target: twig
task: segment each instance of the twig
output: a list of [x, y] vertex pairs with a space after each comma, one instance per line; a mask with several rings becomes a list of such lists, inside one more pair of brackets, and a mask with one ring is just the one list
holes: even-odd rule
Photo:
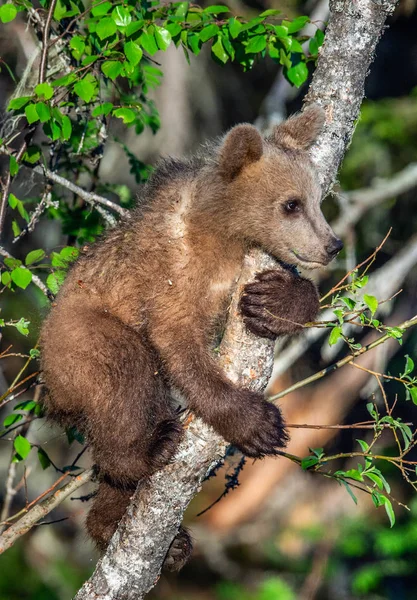
[[47, 65], [48, 60], [49, 38], [50, 28], [52, 17], [58, 0], [51, 0], [50, 5], [48, 11], [46, 20], [43, 26], [42, 43], [42, 50], [40, 63], [39, 70], [39, 83], [41, 84], [45, 82]]
[[[13, 448], [12, 448], [10, 461], [9, 464], [6, 482], [5, 491], [5, 495], [0, 516], [0, 522], [6, 521], [9, 514], [11, 505], [13, 498], [16, 493], [16, 490], [13, 485], [16, 472], [16, 463], [12, 461], [12, 459], [15, 453]], [[0, 534], [4, 531], [5, 525], [0, 524]]]
[[87, 191], [48, 169], [38, 166], [33, 169], [36, 173], [44, 175], [48, 179], [64, 187], [80, 197], [89, 204], [95, 207], [98, 204], [103, 206], [117, 213], [123, 217], [129, 217], [129, 211], [125, 209], [104, 197], [94, 193]]
[[[6, 215], [10, 186], [13, 179], [9, 168], [7, 173], [5, 182], [2, 186], [3, 189], [0, 202], [0, 240], [2, 237]], [[27, 140], [25, 140], [21, 146], [15, 158], [18, 163], [19, 163], [25, 152], [27, 147]]]
[[376, 179], [370, 187], [339, 194], [343, 208], [341, 214], [332, 225], [334, 230], [337, 235], [345, 235], [348, 229], [355, 225], [367, 211], [374, 207], [391, 198], [394, 198], [416, 187], [417, 185], [417, 163], [411, 163], [390, 178]]
[[[363, 347], [351, 354], [346, 356], [342, 359], [335, 363], [308, 377], [296, 383], [282, 391], [270, 397], [269, 400], [274, 402], [290, 393], [324, 377], [332, 372], [353, 361], [357, 357], [387, 341], [391, 337], [389, 334], [385, 334], [373, 342]], [[417, 325], [417, 315], [411, 319], [404, 322], [398, 326], [401, 329], [405, 330]]]
[[0, 537], [0, 554], [12, 546], [16, 540], [29, 531], [39, 520], [43, 518], [59, 505], [67, 497], [80, 487], [92, 479], [94, 473], [94, 469], [88, 469], [81, 474], [75, 477], [67, 484], [58, 490], [51, 496], [47, 499], [33, 507], [30, 511], [15, 524], [9, 527]]
[[57, 208], [59, 203], [56, 201], [52, 201], [51, 190], [51, 186], [47, 185], [40, 201], [33, 212], [30, 215], [29, 221], [19, 234], [12, 241], [12, 243], [16, 243], [18, 241], [28, 233], [33, 232], [36, 224], [46, 209], [52, 206], [52, 207]]

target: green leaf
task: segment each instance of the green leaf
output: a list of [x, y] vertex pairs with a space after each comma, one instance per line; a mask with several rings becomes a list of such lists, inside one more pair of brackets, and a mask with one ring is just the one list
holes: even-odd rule
[[79, 249], [73, 246], [67, 246], [63, 248], [62, 248], [59, 254], [60, 258], [64, 261], [67, 268], [69, 264], [77, 259], [79, 255]]
[[62, 130], [62, 136], [64, 140], [69, 140], [72, 134], [72, 124], [70, 119], [67, 115], [63, 115], [62, 120], [62, 126], [61, 124]]
[[391, 501], [385, 496], [381, 495], [380, 499], [381, 505], [384, 505], [384, 507], [388, 516], [390, 522], [390, 526], [391, 528], [394, 526], [395, 522], [395, 514], [392, 505]]
[[144, 50], [148, 52], [151, 56], [158, 52], [158, 46], [156, 42], [155, 37], [152, 32], [143, 32], [138, 41], [144, 49]]
[[129, 108], [123, 107], [117, 109], [113, 111], [113, 115], [117, 117], [122, 119], [124, 124], [127, 124], [132, 122], [135, 118], [135, 114], [133, 110]]
[[16, 220], [13, 220], [12, 223], [12, 231], [14, 236], [17, 237], [21, 232], [21, 230]]
[[10, 273], [7, 271], [3, 271], [1, 275], [1, 283], [6, 286], [9, 286], [10, 288], [11, 278]]
[[59, 124], [54, 120], [50, 120], [44, 124], [43, 129], [44, 133], [51, 139], [54, 141], [60, 139], [61, 137], [61, 130]]
[[49, 106], [43, 102], [38, 102], [36, 105], [36, 110], [38, 115], [41, 122], [44, 123], [48, 122], [51, 118], [51, 111]]
[[142, 50], [138, 44], [132, 41], [127, 41], [124, 46], [124, 52], [127, 59], [134, 67], [139, 63], [142, 58], [143, 54]]
[[27, 269], [23, 267], [16, 267], [11, 273], [11, 278], [14, 283], [20, 288], [25, 289], [29, 285], [32, 280], [32, 273]]
[[176, 7], [175, 15], [178, 17], [182, 18], [182, 19], [186, 17], [188, 10], [189, 6], [189, 2], [181, 2], [177, 4], [176, 5], [177, 9]]
[[30, 265], [40, 261], [46, 256], [45, 251], [41, 249], [37, 249], [30, 252], [26, 255], [25, 261], [25, 265]]
[[378, 307], [378, 300], [373, 296], [365, 294], [363, 297], [363, 299], [365, 303], [368, 307], [373, 315], [376, 311]]
[[17, 11], [16, 7], [12, 4], [10, 3], [6, 3], [8, 4], [3, 4], [0, 8], [0, 19], [2, 23], [7, 23], [15, 19], [16, 15], [17, 15]]
[[358, 442], [363, 452], [367, 452], [369, 449], [369, 444], [363, 440], [357, 439], [356, 441]]
[[312, 467], [318, 464], [319, 460], [317, 456], [307, 456], [301, 460], [301, 467], [303, 470], [307, 470]]
[[89, 78], [85, 77], [74, 85], [74, 90], [77, 95], [83, 100], [87, 103], [91, 101], [95, 94], [95, 87]]
[[93, 7], [91, 12], [93, 16], [97, 17], [98, 16], [102, 16], [108, 13], [111, 8], [112, 8], [113, 4], [110, 2], [105, 2], [103, 3]]
[[341, 297], [340, 300], [342, 302], [347, 306], [349, 310], [353, 310], [354, 309], [356, 305], [356, 301], [353, 299], [349, 297]]
[[[134, 21], [132, 22], [126, 27], [125, 32], [125, 36], [128, 37], [132, 35], [144, 27], [144, 23], [143, 19], [138, 21]], [[180, 29], [181, 31], [181, 26]]]
[[218, 37], [217, 41], [213, 44], [211, 50], [213, 55], [217, 57], [221, 62], [225, 64], [229, 59], [229, 58], [223, 46], [222, 41], [220, 37]]
[[23, 410], [30, 411], [37, 407], [38, 405], [35, 401], [31, 400], [27, 400], [22, 402], [15, 405], [14, 410]]
[[417, 387], [411, 387], [413, 388], [408, 388], [412, 401], [416, 406], [417, 404]]
[[[237, 38], [242, 28], [241, 24], [238, 20], [233, 17], [229, 20], [229, 31], [232, 38], [235, 39]], [[201, 33], [200, 35], [200, 40], [201, 38]]]
[[22, 316], [19, 320], [15, 325], [16, 328], [19, 332], [20, 333], [25, 336], [28, 335], [29, 331], [28, 326], [30, 323], [30, 321], [25, 320]]
[[[21, 265], [22, 263], [23, 262], [18, 259], [13, 258], [11, 257], [6, 257], [3, 262], [5, 263], [5, 264], [9, 269], [13, 269]], [[9, 195], [12, 196], [12, 194]], [[10, 202], [9, 203], [11, 206]]]
[[77, 80], [77, 76], [73, 73], [64, 76], [53, 81], [52, 81], [51, 85], [54, 87], [66, 87], [73, 83]]
[[20, 459], [23, 460], [28, 456], [30, 452], [32, 447], [29, 441], [24, 437], [20, 435], [19, 435], [15, 438], [14, 443], [14, 448]]
[[211, 24], [209, 25], [205, 25], [199, 35], [200, 40], [204, 43], [218, 34], [219, 30], [219, 27], [215, 24]]
[[118, 5], [112, 12], [112, 18], [118, 27], [124, 27], [128, 26], [131, 22], [132, 18], [129, 11], [125, 7]]
[[21, 97], [13, 99], [9, 102], [9, 104], [7, 108], [8, 111], [13, 110], [18, 110], [22, 108], [31, 100], [31, 96], [24, 96], [26, 97]]
[[8, 415], [3, 422], [3, 426], [6, 427], [13, 425], [23, 419], [23, 415], [14, 413], [13, 413], [9, 415]]
[[331, 346], [335, 345], [342, 335], [342, 328], [339, 326], [335, 326], [332, 330], [329, 337], [329, 345]]
[[309, 50], [310, 54], [315, 55], [317, 55], [319, 50], [319, 46], [317, 41], [315, 37], [314, 37], [309, 40]]
[[163, 51], [167, 50], [171, 42], [171, 35], [168, 30], [163, 27], [160, 27], [156, 25], [154, 27], [155, 31], [154, 35], [159, 49]]
[[117, 26], [113, 18], [109, 17], [105, 17], [97, 23], [96, 32], [100, 39], [103, 40], [109, 38], [117, 32]]
[[289, 23], [285, 22], [284, 21], [285, 24], [288, 28], [288, 33], [294, 33], [298, 31], [304, 27], [306, 23], [310, 21], [310, 18], [307, 16], [300, 16]]
[[12, 177], [16, 176], [19, 170], [19, 165], [16, 159], [13, 155], [11, 155], [9, 161], [9, 166], [10, 174]]
[[42, 448], [38, 448], [38, 453], [37, 451], [38, 459], [39, 461], [43, 470], [47, 469], [51, 464], [51, 460], [50, 460], [48, 455], [47, 454]]
[[351, 486], [343, 479], [338, 479], [339, 483], [344, 486], [352, 499], [357, 506], [358, 502], [358, 501], [356, 496], [352, 490]]
[[405, 355], [406, 361], [405, 370], [403, 376], [410, 374], [414, 369], [414, 362], [409, 355]]
[[258, 35], [260, 36], [255, 36], [251, 38], [245, 48], [245, 54], [262, 52], [266, 47], [266, 37], [262, 35]]
[[359, 471], [355, 469], [350, 469], [344, 473], [344, 476], [351, 479], [361, 482], [363, 482], [363, 477]]
[[289, 39], [288, 32], [288, 28], [282, 25], [278, 25], [274, 27], [274, 29], [276, 36], [280, 39]]
[[294, 84], [297, 88], [301, 86], [307, 79], [308, 75], [308, 70], [306, 64], [303, 62], [299, 62], [298, 64], [289, 68], [287, 72], [287, 76], [290, 82]]
[[368, 472], [363, 475], [366, 477], [367, 477], [376, 484], [378, 488], [382, 491], [384, 487], [381, 479], [379, 476], [372, 472]]
[[28, 123], [31, 124], [39, 120], [39, 116], [37, 112], [36, 107], [34, 104], [28, 104], [25, 108], [25, 113]]
[[46, 100], [48, 100], [52, 98], [54, 92], [53, 88], [50, 84], [45, 82], [46, 83], [38, 84], [35, 88], [35, 94], [40, 97], [42, 97]]
[[93, 117], [97, 117], [102, 115], [106, 116], [110, 113], [113, 108], [114, 105], [110, 102], [106, 102], [98, 106], [92, 111], [92, 115]]
[[73, 37], [72, 37], [70, 41], [70, 46], [73, 50], [72, 54], [76, 60], [79, 60], [84, 52], [85, 48], [85, 42], [84, 40], [81, 36], [77, 35]]
[[57, 294], [61, 285], [64, 282], [66, 273], [64, 271], [58, 270], [49, 274], [46, 280], [46, 284], [53, 294]]
[[215, 14], [215, 15], [223, 13], [230, 12], [230, 10], [227, 6], [221, 5], [212, 5], [214, 6], [209, 6], [204, 9], [203, 12], [207, 14]]
[[275, 16], [282, 13], [281, 12], [281, 11], [277, 9], [268, 9], [260, 14], [259, 16], [264, 18], [268, 16]]
[[102, 72], [113, 81], [120, 75], [123, 69], [123, 64], [118, 61], [107, 61], [103, 63], [102, 62], [101, 68]]

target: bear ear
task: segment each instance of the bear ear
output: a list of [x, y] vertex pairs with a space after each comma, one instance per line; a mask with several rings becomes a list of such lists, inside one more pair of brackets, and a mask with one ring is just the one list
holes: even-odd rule
[[231, 180], [237, 176], [245, 166], [258, 161], [262, 157], [263, 151], [263, 140], [257, 129], [251, 125], [243, 124], [233, 127], [225, 138], [219, 154], [219, 168], [222, 175], [225, 179]]
[[308, 150], [316, 140], [322, 130], [325, 120], [325, 112], [323, 108], [317, 104], [313, 104], [305, 108], [303, 112], [296, 114], [274, 128], [272, 135], [268, 140], [276, 145], [297, 150]]

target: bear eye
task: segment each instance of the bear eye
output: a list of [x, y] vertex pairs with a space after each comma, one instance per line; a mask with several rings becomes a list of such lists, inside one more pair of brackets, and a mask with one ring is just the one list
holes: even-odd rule
[[299, 212], [301, 209], [301, 202], [298, 198], [293, 198], [285, 203], [285, 209], [287, 213], [292, 213]]

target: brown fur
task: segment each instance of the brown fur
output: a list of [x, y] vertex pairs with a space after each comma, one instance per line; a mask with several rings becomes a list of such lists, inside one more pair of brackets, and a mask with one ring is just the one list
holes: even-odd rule
[[[278, 127], [273, 138], [264, 141], [252, 125], [237, 126], [221, 142], [190, 161], [164, 160], [145, 188], [143, 201], [129, 219], [87, 250], [72, 268], [43, 327], [41, 339], [43, 375], [48, 392], [44, 401], [51, 417], [64, 425], [76, 425], [88, 438], [103, 481], [86, 525], [100, 547], [104, 549], [128, 503], [130, 493], [138, 481], [159, 469], [171, 459], [181, 438], [181, 427], [170, 399], [170, 386], [180, 389], [191, 409], [248, 456], [259, 457], [274, 453], [288, 441], [279, 409], [265, 401], [262, 395], [233, 385], [220, 370], [210, 351], [247, 248], [255, 243], [288, 263], [311, 267], [328, 263], [336, 241], [320, 210], [321, 191], [305, 148], [314, 141], [323, 118], [319, 110], [308, 115], [307, 124], [313, 131], [307, 144], [306, 116], [298, 116]], [[248, 327], [265, 338], [295, 331], [314, 317], [318, 307], [317, 293], [312, 283], [284, 269], [263, 274], [247, 287], [241, 305]], [[279, 143], [281, 126], [284, 139], [300, 140], [289, 148]], [[297, 211], [289, 211], [288, 202], [296, 199]]]

